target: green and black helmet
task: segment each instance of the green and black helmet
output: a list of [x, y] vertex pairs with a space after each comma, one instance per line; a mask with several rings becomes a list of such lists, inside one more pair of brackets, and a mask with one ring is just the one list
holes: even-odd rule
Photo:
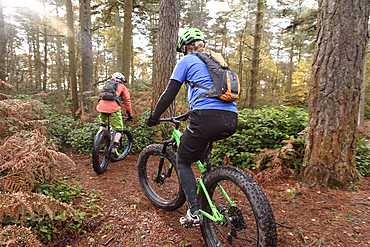
[[205, 44], [205, 40], [203, 35], [199, 29], [195, 28], [190, 28], [185, 32], [183, 33], [178, 42], [176, 51], [179, 52], [186, 53], [180, 48], [184, 45], [188, 45], [192, 43], [196, 40], [202, 40]]

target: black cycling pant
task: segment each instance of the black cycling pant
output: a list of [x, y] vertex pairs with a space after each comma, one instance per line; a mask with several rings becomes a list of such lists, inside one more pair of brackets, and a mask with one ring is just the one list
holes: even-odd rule
[[186, 196], [190, 210], [192, 214], [199, 208], [196, 191], [197, 191], [195, 177], [190, 165], [199, 160], [203, 161], [205, 157], [208, 144], [212, 141], [225, 138], [231, 135], [236, 131], [237, 125], [237, 113], [228, 111], [216, 110], [195, 110], [190, 113], [188, 126], [181, 137], [180, 144], [178, 151], [178, 173], [179, 179]]

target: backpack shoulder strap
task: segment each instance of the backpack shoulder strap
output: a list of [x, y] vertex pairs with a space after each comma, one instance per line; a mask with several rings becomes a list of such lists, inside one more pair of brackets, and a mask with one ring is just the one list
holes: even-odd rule
[[224, 59], [220, 53], [216, 53], [211, 51], [208, 53], [200, 52], [196, 53], [197, 57], [205, 63], [206, 63], [207, 67], [212, 69], [217, 67], [218, 66], [222, 67], [223, 68], [228, 68], [226, 63]]
[[222, 66], [226, 68], [228, 67], [224, 59], [220, 53], [217, 53], [210, 51], [210, 55], [211, 59], [215, 60], [216, 61]]
[[209, 90], [209, 88], [199, 85], [196, 84], [187, 80], [185, 80], [185, 84], [186, 82], [190, 87], [194, 88], [195, 87], [200, 88], [205, 90]]

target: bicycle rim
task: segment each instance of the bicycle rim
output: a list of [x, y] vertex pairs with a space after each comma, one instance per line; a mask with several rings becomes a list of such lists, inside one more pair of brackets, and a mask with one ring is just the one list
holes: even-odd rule
[[122, 133], [122, 134], [121, 138], [119, 142], [118, 149], [119, 156], [117, 157], [111, 157], [111, 161], [119, 161], [124, 159], [128, 155], [131, 150], [133, 142], [133, 138], [132, 135], [129, 130], [125, 129], [124, 129]]
[[110, 154], [109, 153], [110, 139], [109, 135], [107, 131], [100, 131], [96, 136], [93, 147], [92, 155], [93, 167], [94, 171], [98, 174], [100, 174], [104, 173], [107, 167], [109, 162], [110, 157], [109, 159]]
[[[251, 177], [241, 170], [234, 167], [221, 167], [212, 171], [205, 179], [205, 183], [213, 203], [224, 217], [224, 221], [216, 223], [205, 217], [201, 226], [202, 234], [207, 246], [277, 246], [277, 240], [276, 227], [272, 211], [269, 203], [265, 195], [256, 182]], [[211, 212], [210, 207], [203, 193], [201, 193], [200, 200], [200, 208], [209, 213]], [[219, 188], [220, 184], [229, 197], [235, 204], [231, 205], [229, 201]]]
[[[140, 184], [144, 193], [154, 206], [167, 210], [174, 210], [182, 206], [186, 199], [178, 178], [177, 173], [176, 158], [175, 154], [172, 150], [168, 149], [164, 157], [162, 171], [160, 172], [161, 178], [155, 182], [161, 157], [160, 153], [162, 149], [162, 145], [154, 144], [147, 147], [140, 153], [137, 170]], [[168, 173], [170, 166], [174, 166], [173, 167], [170, 177]]]

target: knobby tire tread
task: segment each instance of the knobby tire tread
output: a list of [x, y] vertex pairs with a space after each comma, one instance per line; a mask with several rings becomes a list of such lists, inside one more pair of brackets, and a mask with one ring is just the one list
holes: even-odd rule
[[[155, 154], [159, 155], [162, 149], [163, 145], [161, 144], [153, 144], [144, 148], [141, 152], [138, 159], [137, 164], [137, 171], [140, 185], [146, 197], [150, 200], [153, 205], [157, 207], [165, 210], [170, 211], [174, 210], [180, 207], [185, 203], [186, 199], [184, 192], [181, 186], [179, 181], [178, 181], [179, 187], [179, 191], [175, 199], [169, 200], [165, 200], [159, 197], [151, 190], [151, 186], [148, 180], [148, 177], [146, 171], [146, 163], [149, 156]], [[178, 180], [177, 173], [177, 169], [176, 154], [171, 148], [167, 148], [165, 158], [169, 161], [174, 165], [174, 169], [172, 173], [176, 172], [176, 176]]]
[[[273, 247], [277, 246], [277, 236], [275, 220], [271, 206], [266, 196], [256, 181], [246, 173], [237, 167], [227, 166], [222, 166], [212, 170], [205, 178], [204, 182], [209, 193], [211, 189], [217, 182], [223, 180], [228, 180], [239, 186], [245, 193], [251, 206], [257, 223], [258, 231], [258, 247]], [[208, 229], [202, 224], [201, 229], [203, 237], [208, 247], [212, 247], [219, 246], [214, 239], [210, 239], [210, 229]], [[200, 208], [203, 209], [207, 207], [208, 203], [202, 191], [200, 194]]]
[[[104, 173], [108, 166], [109, 160], [109, 159], [106, 160], [104, 164], [100, 163], [99, 156], [100, 147], [102, 143], [103, 143], [109, 147], [110, 143], [110, 135], [108, 131], [104, 130], [100, 130], [96, 135], [94, 140], [92, 154], [92, 158], [93, 168], [95, 172], [99, 175], [103, 173]], [[108, 150], [107, 150], [108, 152], [110, 151]]]

